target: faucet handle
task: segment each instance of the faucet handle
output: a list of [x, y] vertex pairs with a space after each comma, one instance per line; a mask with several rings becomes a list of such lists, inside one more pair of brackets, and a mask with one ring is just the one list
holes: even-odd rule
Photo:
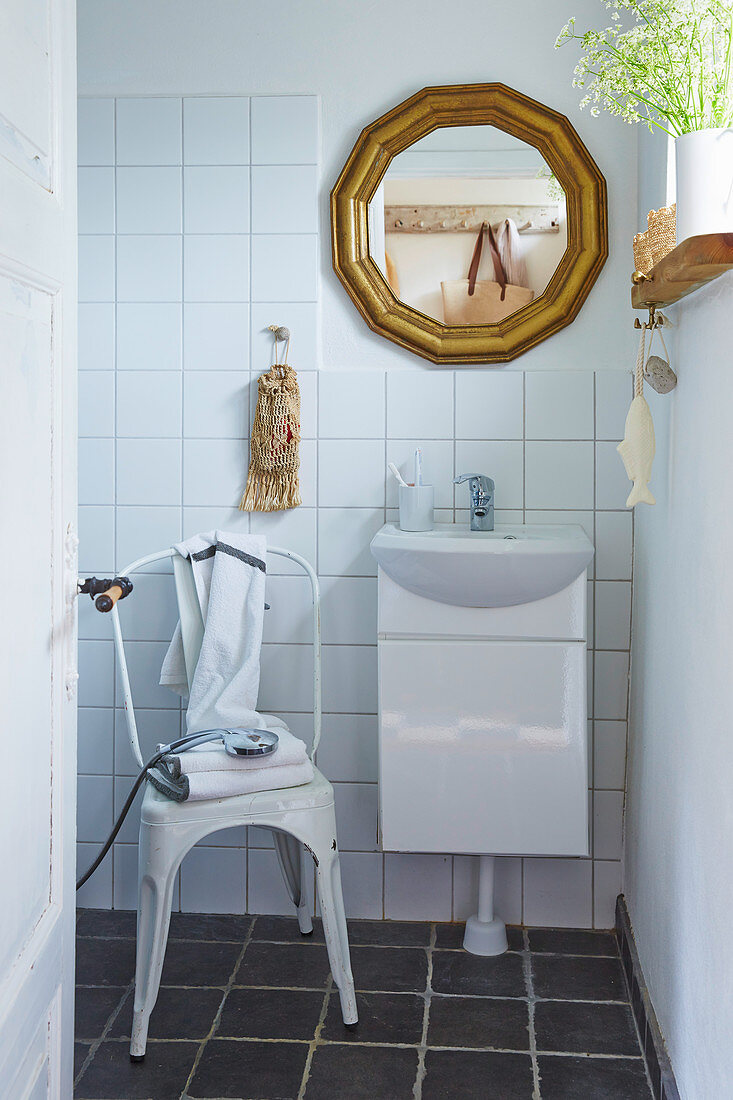
[[463, 473], [453, 479], [453, 484], [460, 484], [466, 481], [471, 481], [470, 487], [472, 491], [477, 491], [483, 494], [493, 493], [495, 486], [493, 479], [483, 474], [471, 473]]

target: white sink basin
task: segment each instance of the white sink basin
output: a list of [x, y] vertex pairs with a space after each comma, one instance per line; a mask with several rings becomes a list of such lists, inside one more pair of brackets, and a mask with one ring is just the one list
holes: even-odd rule
[[579, 576], [591, 561], [595, 549], [582, 528], [574, 525], [497, 525], [493, 532], [471, 532], [466, 525], [436, 524], [433, 531], [421, 533], [403, 532], [395, 524], [386, 524], [372, 539], [371, 552], [385, 573], [401, 587], [432, 600], [453, 605], [473, 607], [500, 607], [527, 603], [558, 593]]

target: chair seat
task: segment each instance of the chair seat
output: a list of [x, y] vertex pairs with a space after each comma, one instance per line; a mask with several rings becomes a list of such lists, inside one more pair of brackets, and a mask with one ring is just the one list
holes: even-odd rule
[[249, 821], [256, 816], [278, 814], [295, 810], [304, 810], [331, 805], [334, 801], [333, 786], [318, 769], [314, 767], [314, 779], [308, 783], [299, 786], [269, 790], [222, 798], [179, 802], [167, 798], [155, 789], [151, 783], [147, 782], [141, 810], [141, 821], [151, 825], [162, 825], [211, 821], [232, 824]]

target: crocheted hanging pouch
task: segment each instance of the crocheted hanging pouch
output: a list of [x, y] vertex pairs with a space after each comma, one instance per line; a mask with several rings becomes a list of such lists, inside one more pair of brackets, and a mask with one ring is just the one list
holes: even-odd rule
[[247, 483], [240, 505], [241, 510], [266, 512], [292, 508], [302, 504], [299, 486], [300, 398], [296, 371], [285, 362], [273, 366], [259, 378], [257, 404], [250, 442], [250, 462]]

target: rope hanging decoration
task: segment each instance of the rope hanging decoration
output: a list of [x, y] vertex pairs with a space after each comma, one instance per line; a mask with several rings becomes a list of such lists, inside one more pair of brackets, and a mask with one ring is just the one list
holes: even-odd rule
[[[292, 508], [302, 504], [299, 485], [300, 395], [296, 372], [287, 362], [291, 332], [283, 326], [272, 325], [268, 328], [274, 334], [275, 362], [259, 379], [257, 405], [250, 440], [250, 462], [246, 487], [240, 505], [240, 510], [269, 512]], [[278, 344], [285, 342], [283, 361], [279, 363]]]

